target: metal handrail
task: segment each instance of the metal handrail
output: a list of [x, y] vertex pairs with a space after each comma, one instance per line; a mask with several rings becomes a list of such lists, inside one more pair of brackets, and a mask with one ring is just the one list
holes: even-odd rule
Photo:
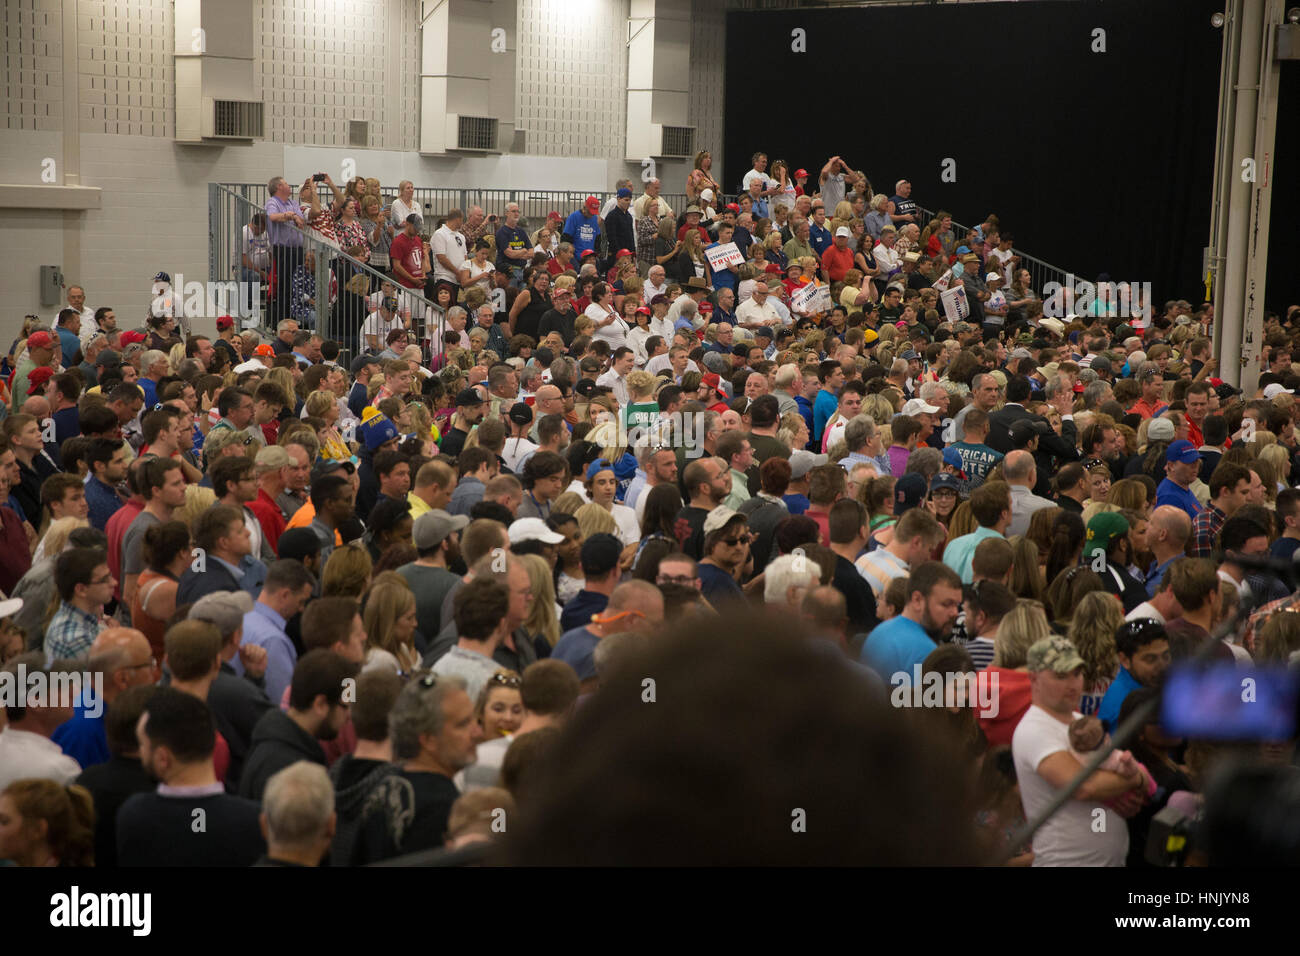
[[[1048, 299], [1044, 291], [1047, 285], [1054, 282], [1062, 286], [1067, 285], [1067, 279], [1075, 274], [1030, 255], [1021, 249], [1013, 247], [1012, 252], [1020, 258], [1020, 267], [1030, 271], [1030, 287], [1038, 291], [1043, 298]], [[927, 223], [936, 217], [936, 212], [917, 205], [917, 209]], [[960, 230], [963, 234], [973, 228], [960, 223], [954, 217], [953, 222], [954, 230]], [[918, 227], [924, 230], [924, 223], [917, 222]]]
[[[210, 183], [209, 188], [209, 274], [212, 282], [238, 281], [242, 275], [242, 230], [255, 213], [264, 212], [264, 205], [252, 199], [258, 189], [265, 196], [266, 185]], [[328, 309], [316, 308], [318, 332], [345, 345], [360, 345], [360, 326], [368, 310], [363, 308], [359, 318], [347, 315], [330, 300], [331, 279], [338, 279], [332, 266], [339, 264], [349, 279], [361, 273], [370, 277], [370, 292], [377, 290], [383, 281], [396, 282], [392, 277], [359, 260], [326, 241], [311, 229], [297, 229], [303, 240], [304, 258], [310, 252], [315, 264], [316, 303], [330, 302]], [[413, 329], [437, 352], [441, 350], [442, 336], [445, 329], [443, 315], [423, 293], [397, 285], [404, 312], [409, 309]], [[338, 302], [346, 302], [341, 284], [335, 290]], [[261, 325], [260, 302], [255, 301], [256, 317]], [[277, 277], [277, 281], [291, 281], [291, 278]]]

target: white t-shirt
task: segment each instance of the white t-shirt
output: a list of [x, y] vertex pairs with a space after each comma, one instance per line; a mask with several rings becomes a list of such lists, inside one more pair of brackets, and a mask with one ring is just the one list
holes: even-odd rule
[[[596, 328], [592, 336], [593, 340], [603, 340], [610, 344], [612, 350], [626, 344], [626, 337], [629, 327], [625, 320], [616, 316], [615, 320], [610, 324]], [[592, 319], [598, 324], [606, 319], [610, 313], [594, 303], [586, 308], [584, 314]]]
[[396, 228], [400, 231], [404, 225], [408, 216], [412, 214], [422, 217], [422, 212], [418, 202], [413, 198], [409, 206], [400, 199], [395, 199], [390, 206], [390, 219]]
[[634, 509], [625, 505], [615, 503], [611, 507], [611, 513], [618, 525], [620, 538], [625, 546], [640, 541], [640, 525]]
[[270, 263], [270, 243], [268, 231], [264, 229], [260, 236], [254, 235], [250, 225], [245, 225], [242, 230], [241, 243], [241, 256], [246, 254], [257, 269], [269, 269]]
[[397, 328], [403, 327], [403, 322], [400, 316], [394, 314], [390, 320], [385, 320], [379, 310], [370, 314], [363, 323], [361, 329], [361, 336], [373, 335], [377, 337], [379, 346], [384, 347], [389, 333]]
[[761, 182], [764, 189], [768, 189], [770, 181], [765, 173], [760, 172], [752, 167], [745, 175], [742, 182], [743, 188], [746, 192], [749, 190], [752, 182], [757, 179]]
[[[445, 224], [432, 235], [430, 243], [431, 255], [433, 259], [435, 281], [441, 280], [458, 284], [458, 271], [464, 264], [467, 257], [465, 238], [463, 234], [453, 230]], [[451, 270], [444, 266], [438, 258], [439, 254], [446, 257], [452, 264]]]
[[1166, 619], [1159, 612], [1150, 602], [1143, 602], [1125, 615], [1125, 620], [1129, 622], [1147, 619], [1155, 620], [1162, 624], [1166, 623]]
[[520, 470], [521, 462], [537, 450], [539, 446], [525, 437], [507, 437], [501, 456], [505, 461], [508, 468], [517, 474]]
[[485, 292], [491, 289], [491, 281], [495, 268], [493, 260], [489, 259], [484, 266], [480, 267], [475, 260], [470, 259], [468, 265], [470, 280], [470, 286], [477, 284], [483, 288]]
[[[671, 362], [670, 355], [666, 353], [654, 357], [647, 362], [646, 370], [652, 374], [656, 375], [671, 368]], [[688, 359], [686, 364], [685, 371], [690, 372], [700, 372], [698, 365], [692, 360]]]
[[[1072, 799], [1045, 823], [1033, 837], [1034, 866], [1125, 866], [1129, 841], [1126, 821], [1117, 812], [1098, 801], [1081, 801]], [[1012, 752], [1026, 818], [1033, 819], [1047, 807], [1058, 792], [1036, 770], [1044, 759], [1059, 751], [1069, 751], [1068, 726], [1038, 706], [1032, 704], [1016, 728], [1012, 742]]]

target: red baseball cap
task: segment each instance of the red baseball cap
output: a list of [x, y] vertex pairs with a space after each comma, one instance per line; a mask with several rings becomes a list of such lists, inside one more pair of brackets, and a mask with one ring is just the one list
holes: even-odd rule
[[260, 344], [254, 349], [254, 354], [260, 356], [274, 356], [274, 351], [273, 347], [267, 344]]
[[592, 249], [584, 250], [580, 257], [580, 260], [589, 257], [596, 257], [596, 252]]
[[726, 395], [720, 388], [720, 376], [716, 373], [707, 373], [701, 377], [701, 383], [710, 388], [720, 395]]
[[1073, 391], [1076, 393], [1081, 393], [1086, 389], [1082, 381], [1076, 381], [1073, 387]]
[[599, 206], [599, 201], [597, 197], [593, 196], [589, 196], [585, 201], [584, 205], [588, 207], [593, 206]]
[[34, 395], [44, 387], [49, 379], [53, 377], [55, 373], [51, 368], [45, 367], [38, 367], [29, 372], [29, 388], [26, 395]]
[[549, 219], [562, 220], [563, 218], [558, 211], [551, 211], [547, 217]]
[[740, 208], [738, 204], [734, 203], [728, 203], [725, 208], [733, 212], [739, 212]]
[[131, 344], [140, 343], [145, 342], [147, 337], [144, 332], [133, 330], [122, 333], [121, 338], [121, 343], [124, 347]]
[[636, 312], [640, 314], [651, 314], [652, 310], [646, 306], [641, 306], [637, 308]]
[[27, 340], [27, 349], [43, 348], [41, 349], [52, 348], [53, 344], [53, 340], [50, 333], [43, 331], [38, 331], [31, 334]]
[[766, 266], [764, 271], [767, 273], [781, 274], [781, 269], [779, 265], [775, 263], [768, 263]]
[[800, 168], [795, 171], [794, 175], [796, 178], [801, 177], [806, 177], [808, 174], [805, 169]]
[[617, 251], [614, 258], [629, 257], [633, 256], [632, 252], [625, 248]]
[[226, 315], [224, 315], [217, 318], [216, 323], [217, 330], [222, 330], [230, 328], [233, 326], [234, 322], [233, 317]]

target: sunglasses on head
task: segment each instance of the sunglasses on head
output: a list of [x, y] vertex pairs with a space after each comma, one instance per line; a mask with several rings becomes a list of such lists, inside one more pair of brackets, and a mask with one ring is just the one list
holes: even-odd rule
[[510, 688], [520, 688], [522, 684], [522, 680], [520, 676], [516, 674], [511, 674], [504, 671], [498, 671], [491, 676], [488, 680], [488, 684], [498, 685]]

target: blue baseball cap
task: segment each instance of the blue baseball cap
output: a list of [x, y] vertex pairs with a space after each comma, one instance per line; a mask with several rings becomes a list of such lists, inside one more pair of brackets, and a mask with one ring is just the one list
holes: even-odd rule
[[1175, 440], [1168, 447], [1165, 460], [1169, 463], [1178, 462], [1190, 464], [1199, 460], [1199, 454], [1195, 446], [1189, 440]]
[[894, 499], [894, 515], [901, 515], [912, 508], [920, 506], [926, 492], [926, 483], [924, 477], [918, 473], [909, 472], [901, 476], [895, 484]]
[[930, 491], [933, 492], [943, 489], [950, 490], [959, 495], [961, 491], [961, 484], [955, 476], [947, 473], [938, 473], [932, 479], [930, 485]]

